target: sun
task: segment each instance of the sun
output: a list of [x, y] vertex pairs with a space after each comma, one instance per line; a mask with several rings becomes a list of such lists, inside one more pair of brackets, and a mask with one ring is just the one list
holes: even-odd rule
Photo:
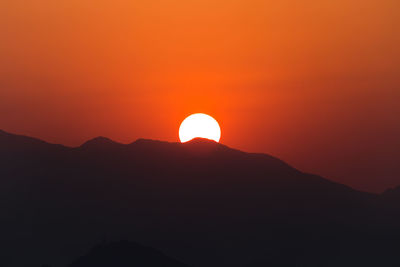
[[181, 123], [179, 130], [179, 137], [181, 142], [184, 143], [189, 141], [195, 138], [204, 138], [212, 140], [219, 142], [221, 136], [221, 132], [220, 127], [217, 121], [209, 115], [201, 113], [197, 113], [189, 116]]

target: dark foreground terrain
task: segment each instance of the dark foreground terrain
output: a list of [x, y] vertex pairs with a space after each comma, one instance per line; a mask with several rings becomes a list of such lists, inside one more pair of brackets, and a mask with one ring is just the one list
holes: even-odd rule
[[[380, 195], [361, 192], [315, 175], [304, 173], [269, 155], [244, 153], [210, 141], [198, 139], [185, 144], [146, 140], [141, 140], [125, 145], [101, 137], [89, 141], [77, 148], [70, 148], [0, 131], [0, 221], [1, 251], [0, 266], [10, 267], [50, 265], [56, 267], [188, 266], [199, 267], [244, 266], [301, 266], [308, 267], [400, 266], [400, 189], [392, 189]], [[135, 242], [110, 242], [129, 239]]]
[[188, 267], [188, 266], [166, 256], [162, 253], [152, 248], [146, 247], [127, 241], [119, 241], [121, 242], [106, 243], [96, 246], [86, 254], [73, 262], [69, 267], [107, 267], [116, 266], [121, 267], [144, 266], [176, 267]]

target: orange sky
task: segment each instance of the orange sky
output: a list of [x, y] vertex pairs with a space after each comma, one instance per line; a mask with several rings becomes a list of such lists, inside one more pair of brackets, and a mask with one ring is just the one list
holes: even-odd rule
[[400, 2], [396, 0], [307, 0], [303, 1], [233, 0], [115, 0], [111, 1], [63, 0], [6, 0], [0, 2], [0, 129], [69, 145], [77, 145], [100, 134], [122, 142], [129, 142], [141, 137], [177, 141], [179, 124], [190, 113], [203, 112], [214, 116], [222, 126], [222, 143], [248, 151], [265, 152], [280, 157], [301, 170], [313, 172], [360, 189], [380, 191], [387, 187], [400, 184], [400, 29]]

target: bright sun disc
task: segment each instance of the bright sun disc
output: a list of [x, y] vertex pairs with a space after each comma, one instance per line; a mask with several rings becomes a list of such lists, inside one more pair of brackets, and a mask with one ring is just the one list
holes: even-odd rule
[[184, 143], [189, 141], [195, 138], [204, 138], [212, 140], [219, 142], [221, 135], [221, 131], [218, 123], [215, 119], [208, 115], [200, 113], [196, 113], [198, 114], [193, 114], [188, 117], [184, 120], [180, 126], [179, 133], [180, 142]]

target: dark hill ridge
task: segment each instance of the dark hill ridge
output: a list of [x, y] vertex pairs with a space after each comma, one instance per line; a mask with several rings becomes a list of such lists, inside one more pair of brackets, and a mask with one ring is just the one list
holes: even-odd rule
[[35, 151], [40, 152], [45, 149], [67, 149], [64, 146], [56, 144], [51, 144], [41, 140], [34, 138], [22, 135], [17, 135], [13, 134], [0, 130], [0, 143], [3, 154], [5, 152], [27, 152], [37, 150]]
[[166, 256], [162, 253], [152, 248], [142, 246], [138, 244], [126, 241], [119, 241], [121, 242], [104, 243], [93, 248], [90, 252], [76, 260], [67, 267], [130, 267], [134, 266], [153, 267], [188, 267], [188, 266]]
[[[103, 137], [93, 139], [79, 147], [73, 148], [50, 144], [36, 139], [0, 132], [0, 193], [3, 200], [0, 204], [0, 234], [5, 241], [0, 246], [4, 256], [0, 261], [0, 266], [13, 267], [49, 262], [56, 266], [63, 266], [86, 251], [106, 235], [114, 240], [129, 239], [160, 249], [169, 255], [193, 266], [309, 266], [354, 266], [354, 262], [366, 262], [366, 266], [379, 256], [399, 263], [396, 253], [390, 252], [400, 244], [400, 222], [397, 210], [398, 203], [392, 203], [382, 196], [358, 191], [315, 175], [300, 172], [277, 158], [263, 154], [245, 153], [208, 140], [196, 139], [184, 144], [141, 139], [129, 144], [120, 144]], [[353, 260], [351, 265], [346, 265], [349, 257]], [[356, 254], [354, 247], [363, 248]]]
[[104, 137], [100, 136], [86, 142], [79, 147], [82, 148], [86, 148], [88, 149], [93, 148], [97, 149], [100, 147], [109, 147], [116, 146], [120, 146], [123, 144], [120, 144], [111, 140], [111, 139]]

